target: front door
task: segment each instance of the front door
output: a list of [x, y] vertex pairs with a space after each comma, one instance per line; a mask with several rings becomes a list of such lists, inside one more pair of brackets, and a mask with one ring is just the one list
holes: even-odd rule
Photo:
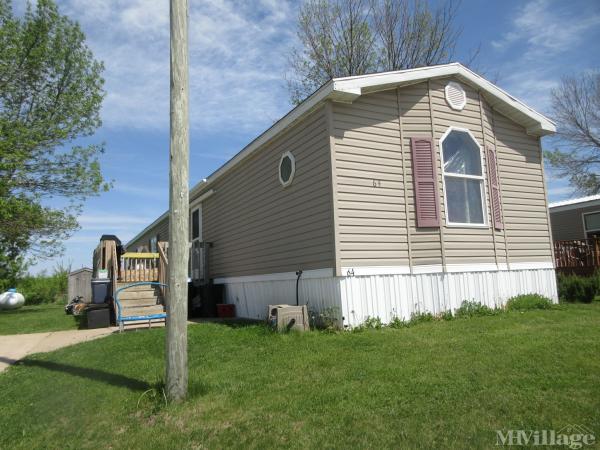
[[203, 269], [202, 264], [203, 260], [202, 249], [202, 204], [192, 210], [191, 219], [191, 253], [190, 257], [191, 265], [191, 273], [192, 283], [197, 284], [203, 277]]

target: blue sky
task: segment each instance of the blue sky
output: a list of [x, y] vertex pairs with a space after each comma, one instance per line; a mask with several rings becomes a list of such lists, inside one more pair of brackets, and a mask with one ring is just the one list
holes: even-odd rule
[[[42, 261], [31, 268], [32, 273], [51, 268], [60, 260], [74, 267], [90, 266], [92, 251], [102, 233], [117, 234], [125, 243], [168, 208], [169, 43], [168, 0], [57, 0], [61, 11], [80, 23], [97, 58], [105, 62], [106, 95], [102, 111], [103, 125], [91, 141], [106, 143], [106, 152], [102, 159], [105, 176], [115, 181], [113, 190], [88, 201], [79, 220], [81, 228], [66, 244], [66, 253], [58, 259]], [[207, 176], [290, 109], [285, 83], [288, 52], [296, 43], [295, 24], [299, 2], [279, 0], [230, 1], [226, 0], [190, 0], [190, 113], [191, 117], [190, 182], [194, 184]], [[481, 44], [477, 67], [489, 78], [510, 93], [541, 112], [548, 112], [551, 89], [559, 84], [561, 76], [600, 68], [600, 0], [569, 0], [492, 1], [463, 0], [457, 19], [463, 31], [456, 60], [463, 58]], [[549, 175], [550, 200], [569, 198], [572, 192], [563, 182]], [[15, 8], [22, 11], [26, 1], [14, 0]], [[558, 143], [544, 139], [544, 146], [551, 147]]]

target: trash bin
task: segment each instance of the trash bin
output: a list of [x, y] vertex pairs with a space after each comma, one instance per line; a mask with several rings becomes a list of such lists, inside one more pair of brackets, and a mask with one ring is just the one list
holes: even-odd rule
[[91, 306], [86, 310], [86, 314], [87, 328], [90, 329], [101, 328], [105, 328], [110, 326], [110, 310], [107, 304], [106, 306], [96, 307]]
[[110, 279], [95, 278], [91, 280], [92, 288], [92, 303], [98, 304], [107, 302], [110, 296]]

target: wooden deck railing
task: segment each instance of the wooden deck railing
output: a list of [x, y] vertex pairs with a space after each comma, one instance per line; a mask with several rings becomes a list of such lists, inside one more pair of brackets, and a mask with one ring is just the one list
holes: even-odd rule
[[120, 282], [153, 282], [158, 280], [159, 274], [159, 253], [133, 253], [130, 252], [122, 254], [121, 259]]
[[593, 273], [596, 268], [600, 268], [600, 239], [585, 239], [583, 240], [560, 240], [554, 242], [554, 251], [556, 267], [558, 271], [565, 273], [575, 273], [586, 274]]

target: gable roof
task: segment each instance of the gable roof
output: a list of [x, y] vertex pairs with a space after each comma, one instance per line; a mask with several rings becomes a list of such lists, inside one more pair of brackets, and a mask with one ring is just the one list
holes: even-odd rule
[[[418, 83], [431, 79], [448, 77], [452, 76], [480, 91], [492, 108], [524, 127], [529, 135], [540, 136], [556, 133], [556, 126], [550, 119], [537, 112], [495, 85], [459, 63], [448, 64], [396, 71], [331, 79], [250, 143], [222, 166], [191, 189], [189, 196], [191, 202], [213, 182], [227, 172], [260, 147], [309, 114], [326, 100], [338, 102], [351, 103], [362, 95], [370, 93]], [[129, 242], [139, 239], [141, 232]], [[165, 218], [163, 214], [159, 219]]]
[[454, 76], [464, 82], [481, 91], [491, 107], [524, 127], [529, 135], [542, 136], [555, 133], [557, 128], [552, 121], [477, 74], [458, 63], [451, 63], [442, 65], [357, 76], [334, 78], [325, 84], [249, 144], [231, 159], [205, 179], [196, 185], [190, 192], [190, 199], [201, 190], [234, 166], [255, 150], [304, 117], [326, 100], [348, 103], [352, 102], [362, 95], [378, 91], [419, 83], [430, 79]]
[[548, 205], [550, 212], [557, 212], [586, 207], [596, 206], [600, 206], [600, 195], [593, 195], [579, 198], [556, 202], [551, 203]]

